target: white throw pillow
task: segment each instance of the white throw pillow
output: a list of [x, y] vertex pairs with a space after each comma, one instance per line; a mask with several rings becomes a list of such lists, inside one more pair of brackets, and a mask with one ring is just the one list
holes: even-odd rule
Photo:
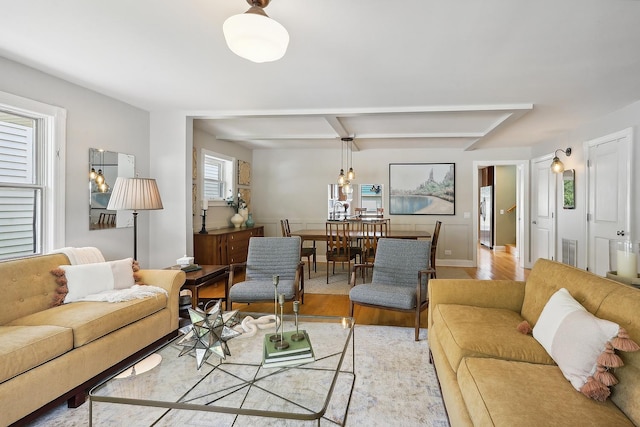
[[619, 325], [613, 322], [598, 318], [589, 312], [571, 296], [565, 288], [560, 288], [549, 300], [545, 306], [533, 330], [533, 336], [545, 349], [558, 365], [565, 377], [578, 391], [587, 381], [588, 377], [593, 375], [596, 370], [597, 360], [599, 356], [605, 349], [607, 342], [618, 335]]
[[65, 303], [77, 301], [87, 296], [114, 289], [122, 289], [129, 288], [135, 284], [134, 280], [132, 267], [133, 259], [129, 258], [121, 260], [99, 263], [84, 264], [76, 265], [63, 265], [59, 267], [65, 271], [65, 275], [67, 282], [67, 286], [69, 291], [64, 300]]

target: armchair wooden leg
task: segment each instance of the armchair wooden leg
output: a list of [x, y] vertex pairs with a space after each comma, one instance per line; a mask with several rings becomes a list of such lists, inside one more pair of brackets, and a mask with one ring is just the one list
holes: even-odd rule
[[415, 316], [415, 341], [419, 341], [420, 321], [420, 312], [419, 307], [418, 305]]
[[350, 317], [353, 317], [354, 311], [354, 303], [352, 302], [350, 302]]

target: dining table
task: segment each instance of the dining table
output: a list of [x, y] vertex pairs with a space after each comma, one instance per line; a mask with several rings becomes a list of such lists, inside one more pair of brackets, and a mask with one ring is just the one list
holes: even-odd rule
[[[427, 231], [413, 230], [399, 230], [389, 229], [386, 236], [388, 238], [413, 239], [422, 239], [431, 238], [431, 232]], [[292, 231], [290, 236], [299, 236], [303, 241], [313, 241], [315, 246], [315, 241], [326, 241], [326, 229], [301, 229], [303, 230]], [[362, 237], [362, 230], [354, 230], [349, 233], [354, 240]]]

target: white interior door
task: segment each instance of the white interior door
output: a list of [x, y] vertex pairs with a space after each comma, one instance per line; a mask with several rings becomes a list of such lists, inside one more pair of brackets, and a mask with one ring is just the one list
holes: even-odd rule
[[532, 173], [532, 204], [531, 239], [532, 243], [531, 256], [532, 265], [538, 258], [555, 259], [555, 221], [556, 199], [556, 177], [550, 169], [551, 160], [550, 156], [533, 160]]
[[598, 275], [605, 276], [609, 268], [609, 240], [614, 239], [630, 238], [630, 196], [631, 172], [630, 168], [632, 132], [630, 128], [621, 132], [586, 142], [588, 185], [588, 214], [587, 219], [588, 251], [588, 269]]

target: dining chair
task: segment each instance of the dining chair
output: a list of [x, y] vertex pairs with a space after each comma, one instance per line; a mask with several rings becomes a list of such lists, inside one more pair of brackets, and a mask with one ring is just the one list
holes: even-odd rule
[[371, 263], [374, 261], [378, 240], [381, 238], [387, 237], [388, 231], [388, 226], [387, 221], [363, 221], [362, 228], [362, 235], [361, 239], [362, 243], [362, 248], [361, 263]]
[[[226, 302], [226, 309], [231, 311], [233, 302], [247, 303], [268, 301], [274, 302], [276, 290], [273, 283], [273, 275], [279, 275], [279, 282], [277, 288], [278, 294], [284, 294], [286, 300], [299, 300], [303, 303], [304, 293], [304, 285], [300, 278], [302, 269], [301, 267], [300, 254], [301, 241], [300, 237], [294, 236], [292, 237], [251, 237], [249, 241], [247, 261], [243, 263], [231, 264], [227, 284], [226, 294], [228, 298]], [[234, 284], [236, 272], [243, 268], [245, 272], [244, 280]]]
[[437, 220], [436, 222], [434, 230], [431, 241], [430, 260], [430, 266], [433, 270], [433, 278], [436, 278], [436, 264], [437, 244], [441, 226], [442, 222]]
[[360, 247], [353, 245], [352, 227], [350, 223], [345, 220], [340, 222], [326, 222], [326, 234], [327, 250], [326, 254], [327, 266], [327, 285], [329, 282], [329, 268], [328, 263], [331, 262], [333, 267], [332, 274], [335, 274], [335, 262], [348, 262], [349, 274], [351, 270], [351, 261], [356, 259], [357, 255], [361, 257], [362, 251]]
[[[314, 272], [317, 272], [316, 252], [315, 243], [314, 241], [314, 247], [307, 247], [301, 246], [301, 258], [307, 258], [307, 262], [308, 268], [309, 278], [311, 278], [311, 267], [312, 263]], [[279, 222], [281, 222], [282, 236], [285, 237], [291, 237], [291, 232], [289, 223], [288, 219], [284, 219]]]
[[[354, 305], [358, 305], [415, 314], [415, 340], [419, 341], [420, 313], [428, 308], [428, 297], [427, 292], [428, 280], [433, 277], [433, 270], [429, 268], [429, 257], [431, 241], [420, 240], [382, 238], [378, 242], [374, 264], [355, 264], [351, 279], [351, 289], [349, 293], [350, 303], [350, 316], [354, 315]], [[371, 283], [356, 285], [356, 278], [360, 268], [373, 270]]]
[[358, 207], [354, 209], [354, 214], [355, 212], [356, 217], [361, 217], [366, 214], [367, 210], [366, 208], [359, 207], [358, 209]]

